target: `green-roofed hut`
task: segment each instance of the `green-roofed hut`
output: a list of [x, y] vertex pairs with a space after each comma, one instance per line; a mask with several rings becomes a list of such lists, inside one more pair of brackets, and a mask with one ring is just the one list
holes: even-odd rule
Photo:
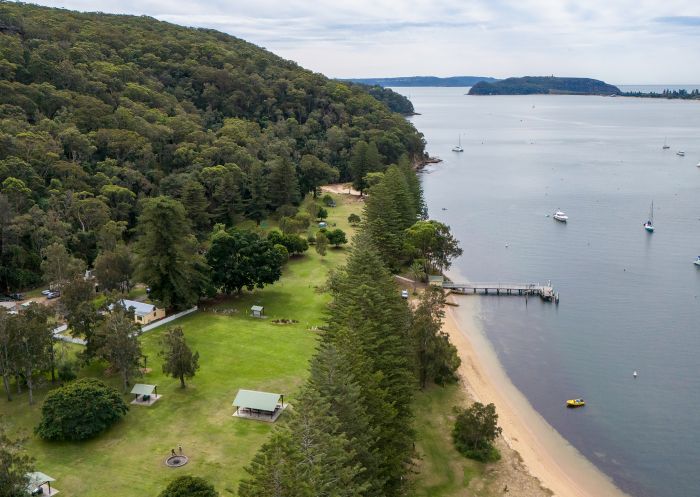
[[56, 489], [51, 487], [51, 482], [55, 482], [55, 479], [41, 472], [32, 472], [26, 474], [28, 483], [26, 488], [29, 495], [54, 496], [60, 492]]
[[277, 419], [288, 405], [284, 403], [284, 397], [282, 394], [240, 389], [238, 392], [232, 404], [236, 409], [233, 415], [238, 417], [273, 422]]
[[157, 394], [157, 385], [139, 384], [135, 384], [131, 391], [131, 394], [135, 395], [135, 399], [130, 404], [137, 405], [142, 405], [149, 406], [153, 404], [163, 396]]

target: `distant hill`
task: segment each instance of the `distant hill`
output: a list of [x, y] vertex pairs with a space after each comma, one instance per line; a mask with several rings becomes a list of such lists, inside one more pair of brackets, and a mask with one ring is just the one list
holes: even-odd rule
[[472, 86], [476, 83], [485, 81], [489, 82], [498, 81], [494, 78], [477, 76], [457, 76], [444, 78], [432, 76], [412, 76], [408, 77], [372, 78], [352, 78], [343, 80], [372, 86], [376, 85], [384, 87], [458, 87]]
[[479, 82], [470, 88], [469, 95], [514, 95], [537, 94], [564, 94], [587, 95], [618, 95], [622, 93], [620, 89], [603, 81], [587, 78], [536, 77], [528, 76], [517, 78], [510, 78], [494, 82]]

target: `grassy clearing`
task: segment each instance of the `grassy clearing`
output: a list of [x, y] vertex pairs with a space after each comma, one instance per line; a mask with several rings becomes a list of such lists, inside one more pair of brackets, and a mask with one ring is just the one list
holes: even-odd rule
[[[317, 335], [311, 328], [322, 324], [329, 296], [323, 289], [329, 270], [339, 265], [345, 258], [346, 250], [330, 249], [323, 259], [311, 247], [305, 256], [290, 260], [280, 281], [272, 286], [233, 298], [219, 300], [203, 305], [207, 310], [183, 318], [174, 323], [182, 327], [192, 348], [200, 353], [201, 369], [185, 390], [180, 389], [178, 380], [165, 377], [160, 371], [159, 338], [167, 327], [158, 328], [142, 336], [142, 347], [152, 371], [136, 381], [155, 384], [163, 398], [151, 407], [133, 407], [124, 420], [94, 440], [81, 443], [47, 443], [32, 435], [40, 417], [40, 407], [49, 389], [48, 385], [36, 392], [36, 405], [30, 408], [25, 394], [12, 401], [0, 400], [0, 418], [12, 435], [23, 434], [28, 437], [27, 448], [37, 461], [35, 468], [56, 478], [56, 487], [66, 495], [86, 497], [137, 497], [156, 496], [173, 476], [192, 473], [210, 480], [223, 495], [234, 495], [247, 465], [270, 431], [271, 424], [233, 418], [231, 403], [238, 388], [258, 389], [283, 393], [293, 405], [295, 393], [307, 375], [308, 361], [314, 351]], [[360, 213], [362, 204], [337, 195], [337, 207], [329, 209], [329, 221], [352, 235], [346, 219], [351, 212]], [[191, 460], [183, 469], [169, 469], [162, 462], [179, 443]], [[103, 365], [95, 364], [81, 371], [81, 376], [99, 376], [119, 389], [119, 378], [106, 376]], [[252, 304], [264, 304], [267, 320], [249, 318], [248, 311]], [[272, 321], [279, 318], [294, 319], [299, 323], [277, 326]], [[65, 354], [74, 354], [80, 349], [76, 346], [60, 346]]]
[[451, 436], [455, 418], [453, 407], [464, 405], [465, 395], [461, 385], [450, 385], [446, 387], [432, 386], [417, 394], [415, 401], [417, 440], [416, 448], [420, 458], [418, 465], [418, 473], [414, 480], [414, 496], [419, 497], [471, 497], [475, 496], [488, 497], [492, 495], [484, 486], [482, 478], [486, 470], [486, 465], [463, 457], [454, 447]]

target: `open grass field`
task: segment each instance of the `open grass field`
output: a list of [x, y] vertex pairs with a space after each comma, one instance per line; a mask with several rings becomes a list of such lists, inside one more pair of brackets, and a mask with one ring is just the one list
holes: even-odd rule
[[[35, 405], [29, 408], [26, 393], [12, 401], [0, 400], [0, 419], [12, 435], [25, 434], [29, 453], [36, 458], [36, 469], [56, 478], [55, 486], [66, 496], [95, 497], [155, 497], [173, 477], [184, 474], [199, 475], [211, 481], [222, 496], [235, 495], [240, 479], [245, 476], [244, 469], [273, 427], [267, 423], [234, 418], [231, 404], [239, 387], [283, 393], [287, 401], [294, 404], [294, 395], [307, 375], [308, 361], [314, 351], [317, 335], [313, 328], [322, 324], [330, 297], [324, 290], [328, 271], [342, 263], [347, 251], [330, 249], [323, 259], [311, 247], [305, 256], [290, 260], [280, 281], [271, 286], [235, 297], [203, 304], [201, 311], [176, 321], [173, 325], [181, 326], [192, 349], [199, 351], [201, 368], [185, 390], [179, 388], [179, 380], [166, 377], [160, 371], [159, 340], [167, 325], [142, 335], [142, 348], [152, 370], [136, 382], [155, 384], [163, 397], [152, 407], [133, 406], [122, 421], [93, 440], [79, 443], [46, 443], [32, 433], [40, 418], [40, 408], [49, 389], [48, 385], [37, 392]], [[361, 203], [338, 196], [337, 207], [329, 209], [329, 226], [334, 223], [351, 235], [346, 217], [352, 212], [361, 213]], [[180, 443], [191, 461], [183, 468], [171, 469], [164, 466], [164, 460]], [[119, 378], [106, 376], [103, 365], [95, 364], [81, 371], [81, 375], [101, 378], [119, 388]], [[264, 305], [267, 319], [257, 319], [247, 316], [252, 304]], [[295, 320], [299, 323], [281, 325], [271, 322], [281, 318]], [[68, 353], [76, 353], [77, 346], [67, 347]]]
[[485, 471], [486, 465], [466, 458], [457, 452], [452, 442], [451, 433], [455, 418], [453, 407], [464, 403], [465, 395], [460, 384], [443, 387], [432, 386], [417, 394], [415, 404], [417, 439], [416, 447], [420, 458], [418, 464], [419, 473], [414, 479], [414, 496], [419, 497], [470, 497], [475, 496], [484, 497], [492, 495], [481, 485], [470, 484], [473, 479], [480, 479]]

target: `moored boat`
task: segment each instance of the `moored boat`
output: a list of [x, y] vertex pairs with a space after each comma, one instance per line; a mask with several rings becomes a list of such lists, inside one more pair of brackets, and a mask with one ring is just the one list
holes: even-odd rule
[[562, 211], [559, 210], [554, 213], [553, 218], [558, 221], [566, 223], [568, 220], [568, 216]]
[[653, 217], [654, 212], [653, 201], [652, 201], [650, 209], [650, 212], [648, 220], [643, 224], [644, 228], [647, 232], [652, 233], [654, 232]]
[[675, 154], [681, 157], [684, 157], [685, 156], [685, 152], [683, 151], [679, 151]]
[[463, 148], [461, 146], [461, 135], [460, 133], [458, 141], [458, 145], [452, 148], [452, 151], [455, 152], [463, 152]]
[[699, 267], [700, 267], [700, 254], [694, 262], [695, 265]]
[[584, 399], [580, 398], [575, 398], [577, 399], [570, 399], [566, 401], [566, 406], [569, 408], [576, 408], [580, 407], [585, 406], [585, 402]]

